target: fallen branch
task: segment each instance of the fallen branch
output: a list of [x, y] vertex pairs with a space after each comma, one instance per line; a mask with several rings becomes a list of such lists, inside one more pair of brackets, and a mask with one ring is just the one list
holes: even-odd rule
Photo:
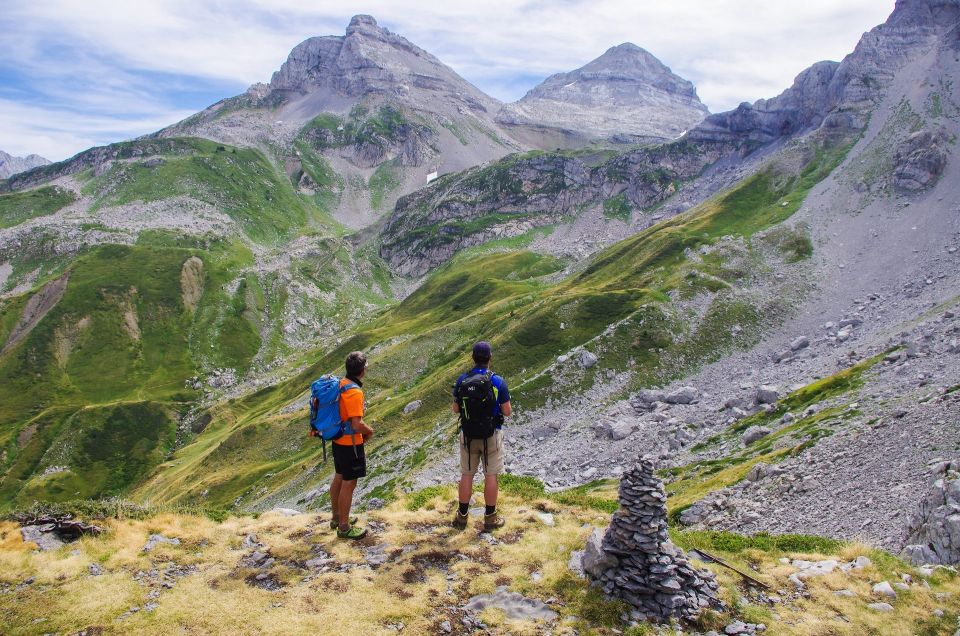
[[755, 578], [751, 575], [744, 572], [723, 560], [719, 557], [697, 548], [690, 551], [695, 552], [703, 557], [705, 561], [712, 562], [727, 568], [735, 572], [743, 577], [749, 582], [766, 590], [771, 590], [770, 586]]

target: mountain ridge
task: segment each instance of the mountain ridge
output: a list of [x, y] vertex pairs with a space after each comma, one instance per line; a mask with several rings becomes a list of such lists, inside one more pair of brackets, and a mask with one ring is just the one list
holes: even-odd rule
[[0, 150], [0, 179], [4, 179], [23, 172], [52, 163], [47, 159], [36, 154], [32, 154], [22, 157], [17, 157]]

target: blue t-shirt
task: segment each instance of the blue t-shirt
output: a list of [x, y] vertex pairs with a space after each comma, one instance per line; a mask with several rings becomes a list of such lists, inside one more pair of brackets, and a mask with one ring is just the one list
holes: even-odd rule
[[[497, 392], [497, 403], [494, 407], [493, 415], [498, 415], [501, 411], [501, 405], [510, 401], [509, 390], [505, 381], [502, 377], [496, 374], [492, 374], [491, 381]], [[469, 376], [488, 372], [488, 369], [484, 367], [474, 367], [471, 371], [461, 374], [458, 378], [454, 386], [453, 391], [454, 400], [456, 401], [457, 392], [462, 382]], [[496, 428], [500, 429], [502, 426], [502, 422], [497, 424]]]

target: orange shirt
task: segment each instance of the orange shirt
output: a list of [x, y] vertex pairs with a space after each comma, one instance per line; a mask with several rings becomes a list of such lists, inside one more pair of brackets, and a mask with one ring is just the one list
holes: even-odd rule
[[[364, 414], [364, 396], [361, 388], [352, 388], [341, 393], [339, 401], [339, 412], [341, 421], [346, 422], [353, 417], [362, 417]], [[361, 433], [354, 433], [352, 436], [348, 434], [341, 437], [333, 441], [334, 444], [347, 445], [359, 445], [363, 443], [363, 439]], [[352, 382], [352, 381], [344, 377], [340, 382], [341, 387]]]

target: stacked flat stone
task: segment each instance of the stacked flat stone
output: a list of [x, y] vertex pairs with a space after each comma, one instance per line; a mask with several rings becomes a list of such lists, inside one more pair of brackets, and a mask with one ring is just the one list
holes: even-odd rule
[[704, 608], [720, 606], [717, 596], [718, 585], [711, 571], [694, 568], [667, 536], [666, 497], [662, 481], [654, 475], [654, 463], [642, 457], [633, 468], [622, 476], [619, 491], [620, 509], [615, 514], [602, 542], [602, 550], [609, 558], [606, 562], [610, 567], [592, 575], [607, 596], [623, 599], [650, 619], [662, 620], [674, 617], [684, 620], [693, 620]]

